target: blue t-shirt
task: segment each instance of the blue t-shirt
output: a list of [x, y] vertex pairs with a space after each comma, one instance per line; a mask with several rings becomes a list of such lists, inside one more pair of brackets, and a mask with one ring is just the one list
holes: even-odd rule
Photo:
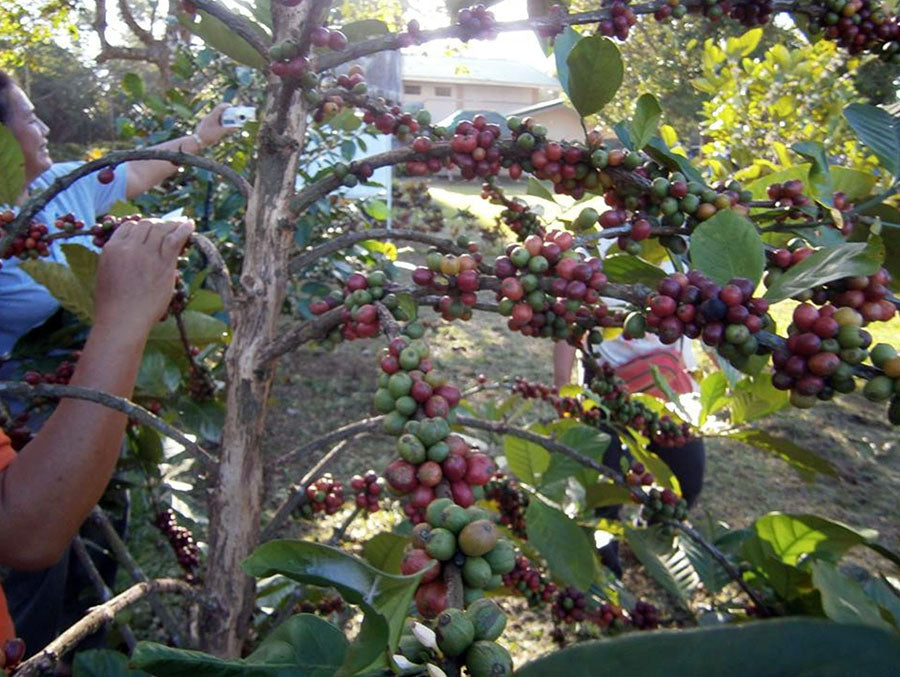
[[[36, 282], [20, 268], [21, 259], [4, 259], [0, 268], [0, 357], [9, 353], [18, 339], [29, 331], [45, 322], [60, 306], [45, 287]], [[59, 217], [71, 212], [79, 220], [84, 222], [85, 232], [116, 202], [125, 198], [127, 177], [125, 164], [115, 167], [115, 179], [107, 184], [99, 183], [96, 172], [81, 178], [51, 200], [35, 219], [39, 223], [45, 224], [51, 233], [56, 232], [54, 222]], [[31, 184], [32, 192], [43, 190], [56, 178], [67, 174], [82, 164], [78, 162], [56, 163]], [[47, 260], [65, 264], [66, 259], [59, 245], [66, 243], [76, 243], [95, 249], [91, 236], [86, 236], [54, 241], [50, 248], [50, 256], [41, 260]]]

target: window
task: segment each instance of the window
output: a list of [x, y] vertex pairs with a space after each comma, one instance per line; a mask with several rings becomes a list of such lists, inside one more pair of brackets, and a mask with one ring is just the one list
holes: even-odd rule
[[448, 97], [452, 95], [452, 88], [449, 86], [435, 86], [435, 95], [437, 96]]
[[404, 84], [403, 90], [404, 94], [415, 95], [420, 95], [422, 91], [421, 85]]

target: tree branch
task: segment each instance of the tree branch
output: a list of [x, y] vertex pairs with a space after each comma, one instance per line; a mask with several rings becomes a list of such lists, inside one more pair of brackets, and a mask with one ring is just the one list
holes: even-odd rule
[[[147, 583], [149, 580], [131, 554], [105, 513], [98, 505], [92, 509], [89, 519], [100, 528], [107, 543], [113, 551], [118, 561], [127, 571], [133, 580], [139, 583]], [[176, 646], [184, 646], [184, 640], [178, 623], [166, 607], [156, 597], [150, 596], [149, 602], [155, 615], [159, 618], [171, 641]], [[181, 583], [192, 591], [196, 590], [186, 582]]]
[[7, 393], [14, 396], [32, 399], [40, 397], [80, 399], [96, 403], [111, 409], [125, 413], [128, 417], [153, 428], [182, 445], [193, 456], [201, 461], [208, 470], [215, 469], [217, 460], [198, 444], [190, 439], [182, 432], [140, 406], [126, 399], [84, 387], [53, 384], [41, 384], [33, 386], [15, 381], [0, 381], [0, 394]]
[[[377, 416], [352, 423], [332, 431], [327, 434], [277, 458], [273, 463], [278, 466], [287, 465], [318, 449], [331, 445], [359, 434], [376, 430], [381, 423], [383, 416]], [[310, 472], [317, 471], [315, 467]]]
[[107, 602], [94, 608], [83, 618], [69, 628], [37, 654], [20, 665], [15, 673], [17, 677], [36, 677], [53, 669], [63, 655], [76, 646], [81, 640], [95, 632], [114, 619], [120, 612], [149, 595], [161, 593], [176, 593], [196, 598], [197, 593], [195, 589], [183, 581], [175, 579], [156, 579], [138, 583]]
[[268, 54], [268, 47], [262, 35], [258, 32], [253, 23], [244, 17], [233, 13], [224, 6], [215, 0], [192, 0], [193, 4], [199, 9], [222, 21], [227, 27], [247, 42], [268, 62], [270, 58]]
[[249, 199], [251, 186], [247, 180], [229, 167], [211, 159], [183, 152], [163, 150], [138, 149], [134, 150], [113, 152], [97, 160], [83, 164], [68, 174], [57, 178], [43, 191], [27, 201], [0, 240], [0, 254], [6, 250], [15, 235], [27, 231], [29, 222], [57, 195], [79, 179], [107, 166], [113, 166], [135, 160], [162, 160], [171, 162], [177, 165], [187, 165], [205, 169], [228, 179], [234, 184], [245, 199]]
[[124, 22], [128, 27], [140, 41], [142, 43], [149, 46], [157, 42], [149, 31], [142, 28], [135, 19], [126, 0], [118, 0], [117, 3], [122, 18]]

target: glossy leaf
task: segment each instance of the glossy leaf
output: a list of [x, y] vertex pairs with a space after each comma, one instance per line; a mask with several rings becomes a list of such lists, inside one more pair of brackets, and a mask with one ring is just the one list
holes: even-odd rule
[[825, 204], [831, 206], [833, 202], [834, 187], [827, 160], [824, 144], [816, 142], [800, 142], [792, 145], [792, 150], [807, 159], [811, 162], [807, 179], [807, 183], [816, 199]]
[[274, 630], [247, 659], [225, 660], [202, 652], [177, 649], [149, 642], [139, 643], [132, 657], [132, 663], [158, 677], [287, 677], [300, 674], [310, 677], [331, 677], [340, 667], [348, 650], [348, 640], [338, 628], [324, 620], [310, 614], [297, 614]]
[[626, 254], [615, 254], [605, 258], [603, 262], [603, 270], [610, 282], [625, 284], [642, 283], [655, 289], [659, 281], [666, 276], [665, 271], [639, 257]]
[[594, 483], [586, 487], [585, 504], [585, 508], [594, 508], [622, 504], [630, 502], [631, 498], [631, 493], [625, 488], [615, 484], [611, 481], [601, 478]]
[[[239, 63], [259, 69], [265, 68], [267, 64], [266, 59], [245, 40], [236, 34], [222, 22], [206, 12], [198, 11], [195, 16], [200, 17], [198, 22], [194, 16], [183, 13], [178, 13], [178, 20], [186, 28], [199, 37], [212, 48], [221, 52]], [[264, 39], [269, 39], [264, 29], [256, 25], [256, 29]]]
[[572, 27], [568, 26], [564, 29], [563, 33], [556, 37], [554, 45], [554, 57], [556, 66], [557, 76], [563, 90], [570, 99], [569, 66], [567, 60], [573, 48], [582, 38], [581, 34]]
[[790, 268], [766, 291], [765, 298], [772, 302], [780, 301], [822, 284], [847, 277], [872, 275], [879, 270], [884, 259], [884, 247], [880, 240], [873, 240], [869, 242], [854, 242], [820, 249], [799, 263]]
[[594, 577], [595, 565], [593, 547], [587, 536], [577, 523], [560, 510], [546, 503], [538, 497], [532, 497], [526, 512], [526, 520], [528, 540], [546, 560], [553, 578], [583, 590], [590, 585]]
[[346, 35], [350, 43], [362, 42], [366, 40], [386, 35], [390, 32], [388, 26], [382, 21], [375, 19], [364, 19], [343, 25], [340, 30]]
[[796, 565], [806, 556], [811, 555], [835, 562], [852, 547], [874, 540], [878, 533], [870, 529], [856, 529], [844, 524], [814, 515], [772, 512], [756, 520], [754, 528], [758, 537], [770, 545], [775, 556], [787, 565]]
[[864, 626], [844, 625], [820, 619], [788, 618], [696, 629], [634, 633], [620, 637], [576, 644], [570, 648], [552, 653], [517, 670], [516, 677], [596, 677], [600, 665], [604, 674], [637, 675], [644, 677], [666, 677], [701, 674], [705, 677], [754, 677], [782, 675], [806, 675], [820, 677], [845, 677], [849, 675], [865, 675], [869, 677], [887, 677], [896, 674], [896, 667], [900, 662], [900, 638], [895, 634]]
[[17, 140], [7, 126], [0, 124], [0, 205], [14, 205], [25, 189], [24, 157]]
[[630, 127], [632, 140], [636, 149], [642, 149], [658, 131], [659, 125], [662, 115], [662, 109], [656, 98], [648, 92], [640, 96], [637, 102], [635, 114]]
[[400, 574], [400, 564], [403, 558], [405, 549], [409, 542], [409, 538], [390, 532], [384, 532], [376, 535], [363, 544], [363, 558], [374, 567], [391, 574]]
[[808, 481], [812, 481], [816, 473], [837, 477], [837, 471], [829, 461], [807, 448], [798, 445], [790, 439], [779, 437], [760, 429], [747, 429], [728, 433], [725, 437], [748, 444], [758, 449], [778, 456], [795, 468]]
[[878, 604], [868, 596], [860, 584], [843, 574], [832, 563], [821, 561], [814, 561], [811, 565], [813, 583], [819, 592], [825, 614], [834, 621], [840, 623], [864, 625], [891, 631], [894, 627], [882, 618]]
[[631, 151], [635, 151], [635, 145], [632, 139], [632, 134], [627, 123], [624, 121], [620, 121], [613, 126], [613, 130], [617, 137], [624, 147]]
[[[834, 190], [845, 193], [849, 200], [854, 201], [869, 195], [872, 191], [877, 181], [876, 177], [870, 173], [851, 168], [836, 166], [830, 166], [830, 171], [834, 185]], [[807, 163], [795, 165], [783, 170], [768, 174], [745, 185], [744, 189], [752, 193], [755, 200], [767, 199], [767, 187], [775, 183], [783, 183], [789, 180], [799, 180], [803, 182], [805, 192], [809, 192], [808, 178], [811, 165]]]
[[[596, 461], [601, 461], [604, 453], [609, 445], [610, 439], [609, 435], [598, 430], [594, 427], [574, 422], [572, 418], [557, 422], [557, 429], [553, 434], [561, 444], [565, 445]], [[553, 452], [551, 456], [550, 464], [546, 471], [541, 478], [541, 485], [545, 486], [554, 482], [572, 477], [578, 480], [586, 487], [595, 483], [599, 471], [587, 468], [572, 458], [559, 453]], [[569, 425], [559, 426], [560, 423]]]
[[747, 219], [733, 210], [721, 210], [708, 220], [701, 223], [692, 233], [690, 253], [693, 268], [701, 270], [717, 283], [725, 284], [734, 277], [744, 277], [749, 279], [755, 284], [759, 282], [765, 267], [765, 255], [763, 242], [754, 225]]
[[[739, 378], [732, 385], [733, 391], [729, 406], [731, 421], [734, 425], [740, 425], [766, 416], [789, 406], [789, 394], [773, 387], [770, 373], [764, 373], [753, 377]], [[719, 362], [720, 366], [727, 365], [727, 369], [734, 369], [723, 359]]]
[[540, 198], [552, 202], [556, 202], [553, 193], [548, 189], [546, 184], [531, 176], [529, 176], [527, 186], [526, 194]]
[[31, 278], [48, 289], [51, 294], [64, 309], [72, 313], [82, 322], [89, 325], [93, 324], [93, 304], [92, 289], [86, 288], [81, 284], [72, 269], [65, 265], [51, 261], [37, 260], [24, 261], [20, 266]]
[[[213, 316], [193, 311], [183, 311], [182, 316], [182, 321], [191, 344], [200, 347], [212, 344], [226, 344], [230, 332], [226, 324]], [[184, 349], [177, 324], [172, 316], [164, 321], [156, 324], [150, 334], [146, 345], [164, 350], [180, 352]]]
[[395, 650], [408, 610], [422, 574], [403, 576], [388, 574], [372, 566], [367, 562], [335, 548], [315, 543], [289, 540], [276, 540], [264, 544], [255, 550], [242, 564], [244, 571], [250, 575], [259, 578], [280, 574], [298, 582], [337, 589], [347, 602], [361, 606], [365, 614], [360, 634], [348, 650], [347, 657], [339, 674], [350, 674], [371, 666], [386, 665], [387, 652]]
[[550, 462], [550, 453], [541, 445], [520, 438], [507, 435], [503, 439], [503, 448], [509, 469], [519, 479], [530, 484], [536, 484], [539, 475], [548, 469]]
[[651, 576], [669, 592], [677, 598], [683, 607], [687, 608], [689, 599], [700, 583], [700, 578], [685, 553], [676, 547], [672, 537], [664, 534], [660, 527], [654, 526], [644, 529], [625, 528], [625, 538], [629, 546]]
[[690, 538], [678, 536], [677, 543], [679, 548], [690, 562], [694, 570], [702, 582], [706, 592], [713, 595], [730, 583], [731, 579], [719, 562], [714, 559], [706, 550]]
[[659, 137], [652, 137], [643, 149], [653, 159], [673, 171], [680, 171], [690, 180], [705, 183], [703, 177], [689, 159], [672, 151], [663, 139]]
[[850, 125], [856, 133], [860, 141], [870, 148], [877, 157], [882, 166], [895, 177], [900, 177], [900, 118], [892, 115], [879, 107], [867, 104], [853, 103], [844, 108], [844, 115]]
[[699, 423], [702, 427], [707, 420], [709, 415], [716, 412], [728, 403], [727, 396], [727, 388], [728, 384], [727, 377], [722, 373], [717, 371], [711, 373], [704, 377], [700, 384], [700, 402], [701, 408], [699, 416]]
[[622, 82], [624, 69], [620, 53], [614, 42], [608, 38], [598, 35], [584, 37], [575, 44], [567, 58], [567, 63], [569, 67], [568, 90], [569, 97], [579, 114], [584, 117], [597, 113], [614, 97]]
[[122, 88], [128, 96], [135, 100], [139, 100], [143, 99], [145, 92], [144, 83], [140, 76], [136, 73], [132, 72], [128, 72], [123, 76], [122, 83]]
[[125, 654], [110, 650], [89, 650], [76, 653], [73, 665], [72, 677], [148, 677], [149, 673], [139, 670], [131, 669], [128, 664], [129, 660]]

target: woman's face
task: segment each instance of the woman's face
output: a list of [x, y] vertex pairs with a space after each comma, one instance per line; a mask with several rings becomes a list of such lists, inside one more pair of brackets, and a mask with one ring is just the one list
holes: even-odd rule
[[31, 182], [52, 166], [52, 161], [48, 152], [46, 135], [49, 131], [47, 125], [36, 116], [34, 109], [29, 99], [19, 87], [14, 85], [7, 91], [7, 99], [10, 111], [7, 124], [19, 144], [24, 157], [26, 185]]

